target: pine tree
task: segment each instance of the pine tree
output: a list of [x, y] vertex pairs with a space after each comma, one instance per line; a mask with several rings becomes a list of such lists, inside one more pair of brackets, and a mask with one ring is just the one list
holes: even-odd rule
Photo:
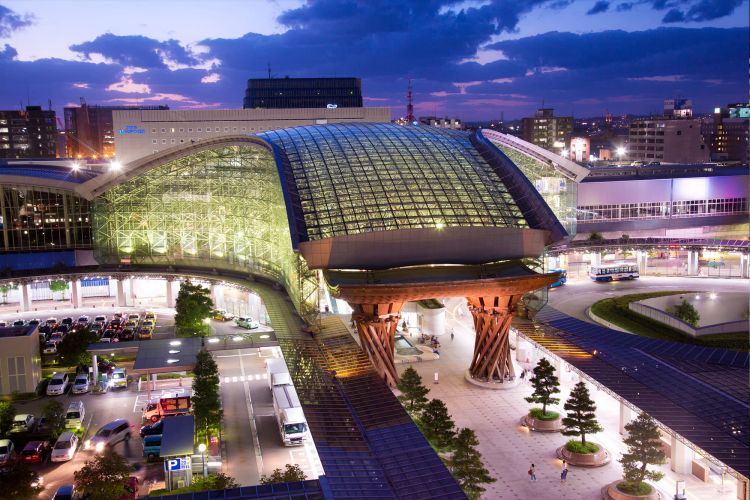
[[455, 435], [455, 424], [451, 418], [444, 402], [438, 399], [433, 399], [426, 404], [422, 413], [421, 418], [422, 430], [429, 441], [436, 447], [442, 449], [449, 448], [452, 444], [453, 439]]
[[196, 357], [196, 364], [194, 370], [192, 406], [195, 420], [195, 426], [201, 440], [206, 440], [211, 430], [219, 427], [223, 414], [220, 397], [219, 386], [220, 379], [216, 363], [208, 351], [201, 349]]
[[596, 410], [596, 406], [591, 397], [585, 382], [581, 381], [571, 391], [569, 399], [565, 403], [564, 408], [567, 412], [567, 416], [562, 419], [563, 428], [562, 434], [568, 436], [580, 436], [582, 444], [586, 445], [586, 434], [591, 434], [603, 431], [603, 428], [598, 422], [595, 414]]
[[452, 456], [448, 461], [448, 465], [453, 475], [469, 498], [472, 499], [478, 498], [481, 493], [486, 491], [482, 484], [494, 483], [496, 479], [489, 475], [489, 471], [483, 466], [481, 454], [475, 448], [479, 443], [473, 430], [466, 428], [462, 428], [458, 432], [454, 441], [454, 451]]
[[651, 464], [662, 464], [666, 462], [666, 457], [661, 450], [660, 435], [659, 429], [655, 421], [647, 414], [641, 413], [637, 418], [626, 425], [625, 429], [628, 433], [628, 437], [623, 442], [627, 447], [627, 451], [619, 461], [623, 467], [625, 484], [626, 488], [636, 492], [640, 491], [642, 483], [646, 480], [658, 481], [665, 475], [660, 472], [649, 471], [647, 467]]
[[547, 405], [556, 404], [559, 402], [559, 398], [552, 397], [553, 394], [560, 392], [558, 378], [554, 375], [555, 369], [546, 358], [541, 358], [533, 371], [533, 376], [530, 380], [531, 385], [535, 388], [531, 396], [525, 398], [526, 402], [542, 404], [542, 414], [546, 416], [546, 409]]
[[402, 403], [410, 414], [420, 414], [424, 408], [428, 400], [425, 396], [430, 392], [423, 384], [421, 376], [411, 366], [403, 372], [397, 385], [397, 387], [402, 394], [398, 398]]

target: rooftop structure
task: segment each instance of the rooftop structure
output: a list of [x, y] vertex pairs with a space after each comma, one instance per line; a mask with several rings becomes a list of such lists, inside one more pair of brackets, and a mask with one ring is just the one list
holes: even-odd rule
[[249, 79], [243, 102], [243, 108], [250, 109], [316, 108], [350, 108], [363, 106], [361, 86], [361, 80], [357, 78], [287, 78], [271, 78]]

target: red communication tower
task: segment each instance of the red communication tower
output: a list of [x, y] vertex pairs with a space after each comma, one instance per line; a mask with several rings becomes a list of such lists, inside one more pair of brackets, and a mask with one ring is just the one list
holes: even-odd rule
[[407, 108], [406, 121], [410, 124], [414, 122], [415, 120], [413, 102], [412, 85], [412, 81], [410, 78], [409, 80], [407, 98]]

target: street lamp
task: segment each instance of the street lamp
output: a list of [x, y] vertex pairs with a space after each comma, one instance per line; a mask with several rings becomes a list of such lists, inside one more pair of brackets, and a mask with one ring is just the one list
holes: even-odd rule
[[623, 147], [621, 146], [616, 149], [616, 153], [618, 157], [619, 160], [622, 160], [623, 157], [626, 153], [626, 149]]
[[207, 468], [205, 450], [206, 452], [206, 447], [205, 443], [200, 443], [198, 447], [198, 449], [202, 456], [202, 458], [203, 478], [206, 479], [207, 477]]

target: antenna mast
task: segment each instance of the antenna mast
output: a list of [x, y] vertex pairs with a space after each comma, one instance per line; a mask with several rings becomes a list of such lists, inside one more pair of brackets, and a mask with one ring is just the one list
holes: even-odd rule
[[410, 124], [414, 122], [415, 120], [413, 102], [412, 83], [412, 79], [409, 79], [408, 87], [407, 100], [407, 110], [406, 121]]

